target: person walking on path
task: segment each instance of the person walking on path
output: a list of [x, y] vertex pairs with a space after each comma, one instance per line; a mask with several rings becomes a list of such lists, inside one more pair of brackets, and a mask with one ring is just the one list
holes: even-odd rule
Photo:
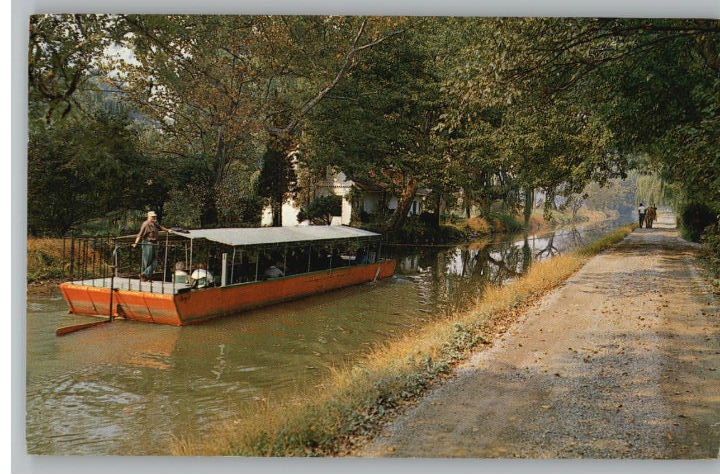
[[642, 228], [646, 215], [647, 209], [642, 202], [639, 206], [638, 208], [639, 226], [641, 228]]
[[157, 223], [157, 214], [153, 211], [147, 212], [147, 220], [143, 223], [132, 247], [135, 248], [138, 243], [142, 242], [142, 272], [138, 275], [141, 281], [149, 281], [155, 269], [158, 240], [160, 231], [164, 231], [168, 232], [170, 230]]
[[651, 229], [653, 226], [653, 222], [656, 220], [657, 216], [657, 208], [653, 205], [651, 205], [647, 210], [646, 212], [645, 221], [646, 228]]

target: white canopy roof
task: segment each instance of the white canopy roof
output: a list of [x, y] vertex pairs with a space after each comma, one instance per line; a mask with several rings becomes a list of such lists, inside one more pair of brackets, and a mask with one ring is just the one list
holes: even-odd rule
[[202, 229], [190, 230], [186, 233], [173, 232], [174, 235], [194, 239], [204, 239], [231, 246], [266, 245], [300, 242], [379, 237], [380, 234], [347, 226], [290, 226], [284, 227], [236, 228]]

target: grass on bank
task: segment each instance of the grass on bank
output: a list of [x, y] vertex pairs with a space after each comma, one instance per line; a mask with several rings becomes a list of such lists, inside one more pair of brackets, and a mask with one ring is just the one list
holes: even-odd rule
[[181, 455], [301, 456], [334, 455], [342, 454], [352, 449], [353, 441], [374, 434], [385, 419], [401, 406], [423, 394], [430, 384], [448, 374], [456, 363], [468, 357], [477, 346], [488, 343], [493, 334], [523, 311], [524, 307], [558, 285], [579, 269], [590, 257], [620, 241], [634, 229], [628, 225], [578, 251], [533, 264], [526, 275], [505, 286], [488, 287], [478, 299], [472, 310], [434, 321], [400, 339], [384, 344], [352, 366], [334, 370], [326, 382], [305, 394], [283, 403], [262, 403], [238, 413], [236, 420], [221, 427], [211, 436], [200, 439], [178, 439], [172, 445], [173, 453]]
[[28, 238], [27, 243], [27, 281], [31, 283], [39, 281], [56, 279], [62, 277], [64, 273], [63, 248], [63, 243], [62, 239], [50, 238]]

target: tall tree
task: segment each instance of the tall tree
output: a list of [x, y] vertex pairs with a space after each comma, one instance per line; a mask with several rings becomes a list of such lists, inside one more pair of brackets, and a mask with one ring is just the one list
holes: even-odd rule
[[[287, 154], [295, 148], [295, 138], [307, 113], [317, 106], [358, 63], [362, 52], [373, 47], [395, 33], [387, 22], [357, 18], [329, 17], [177, 16], [141, 16], [129, 15], [121, 18], [129, 34], [126, 39], [136, 59], [117, 67], [124, 73], [115, 80], [115, 85], [167, 134], [174, 137], [171, 148], [160, 151], [184, 156], [193, 155], [207, 162], [214, 176], [209, 188], [218, 187], [231, 161], [244, 158], [236, 153], [246, 142], [257, 142], [273, 152], [265, 155]], [[211, 199], [204, 204], [203, 225], [214, 225], [216, 213]], [[271, 194], [277, 196], [287, 194], [286, 189]]]
[[446, 139], [435, 130], [444, 111], [444, 102], [440, 88], [440, 65], [444, 52], [441, 45], [424, 37], [436, 27], [447, 28], [440, 19], [418, 19], [407, 21], [404, 33], [377, 47], [367, 55], [368, 60], [357, 68], [312, 117], [306, 132], [305, 143], [309, 149], [306, 155], [311, 166], [335, 166], [352, 179], [367, 180], [382, 184], [398, 197], [398, 204], [385, 226], [392, 231], [403, 224], [418, 189], [422, 186], [435, 185], [441, 190], [444, 177], [448, 176], [449, 156], [446, 149]]
[[75, 108], [80, 107], [77, 95], [89, 79], [99, 73], [99, 61], [107, 47], [112, 43], [113, 37], [112, 22], [106, 15], [62, 15], [46, 14], [31, 16], [29, 24], [29, 49], [28, 80], [30, 88], [30, 112], [36, 114], [44, 114], [45, 120], [49, 122], [59, 110], [60, 117], [65, 117]]
[[689, 193], [717, 202], [718, 174], [716, 143], [718, 131], [718, 89], [720, 22], [710, 20], [561, 19], [500, 19], [486, 24], [494, 31], [469, 50], [478, 54], [489, 53], [485, 61], [470, 61], [452, 80], [450, 87], [473, 102], [480, 101], [493, 104], [529, 103], [531, 97], [538, 97], [540, 107], [546, 107], [557, 102], [568, 102], [592, 120], [605, 126], [609, 132], [608, 152], [624, 156], [644, 152], [650, 154], [667, 179], [681, 183]]

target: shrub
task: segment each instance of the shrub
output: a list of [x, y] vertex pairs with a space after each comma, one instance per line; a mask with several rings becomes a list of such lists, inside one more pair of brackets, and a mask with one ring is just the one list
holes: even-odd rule
[[472, 231], [478, 233], [484, 234], [488, 234], [492, 232], [492, 229], [490, 225], [487, 220], [481, 217], [472, 217], [466, 220], [466, 226]]
[[679, 222], [682, 234], [685, 239], [695, 242], [699, 242], [704, 230], [709, 226], [717, 222], [717, 215], [711, 208], [704, 204], [700, 203], [688, 203], [683, 205], [679, 213]]
[[419, 219], [425, 226], [430, 227], [437, 227], [438, 221], [437, 216], [433, 213], [429, 213], [431, 212], [424, 211], [419, 215]]
[[435, 244], [466, 241], [467, 236], [464, 232], [454, 226], [446, 225], [435, 226], [434, 223], [429, 224], [419, 216], [409, 216], [401, 228], [394, 232], [386, 234], [387, 239], [392, 242], [427, 244]]
[[297, 216], [298, 222], [309, 220], [312, 224], [326, 225], [330, 224], [333, 216], [339, 216], [342, 212], [342, 197], [337, 195], [331, 195], [327, 196], [321, 196], [314, 199], [306, 206], [301, 209]]
[[28, 282], [40, 281], [50, 279], [60, 278], [64, 275], [63, 260], [62, 239], [38, 238], [28, 238], [27, 245], [27, 278]]
[[499, 212], [490, 212], [486, 219], [493, 224], [492, 225], [494, 232], [518, 232], [524, 229], [524, 224], [514, 216], [510, 214]]
[[703, 253], [712, 273], [715, 278], [720, 278], [720, 224], [716, 224], [706, 229], [706, 231], [702, 238], [703, 246]]

